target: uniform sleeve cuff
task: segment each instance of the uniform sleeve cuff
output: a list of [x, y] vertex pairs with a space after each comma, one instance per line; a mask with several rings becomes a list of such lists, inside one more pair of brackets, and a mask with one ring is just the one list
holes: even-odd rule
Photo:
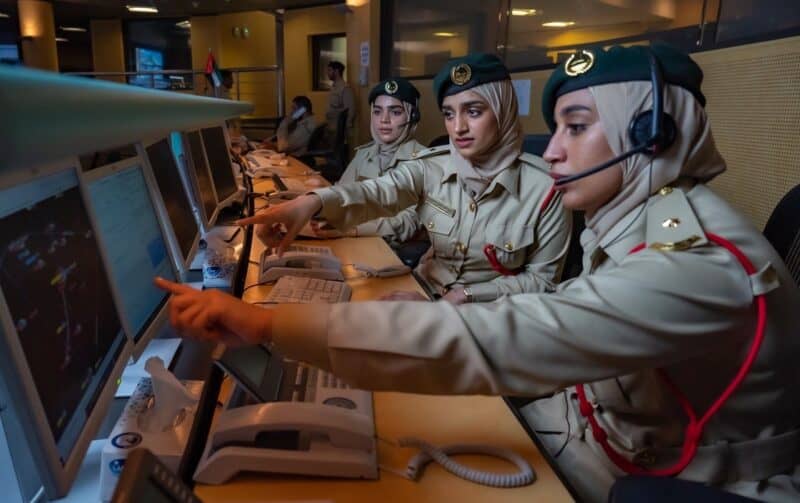
[[337, 220], [340, 212], [343, 205], [343, 201], [340, 194], [332, 188], [324, 188], [311, 192], [318, 196], [322, 203], [322, 208], [319, 213], [320, 216], [328, 220]]
[[496, 286], [491, 282], [486, 282], [484, 283], [474, 284], [469, 286], [472, 293], [473, 302], [485, 302], [494, 300], [499, 297], [499, 292]]
[[275, 307], [274, 311], [272, 331], [272, 342], [281, 354], [293, 359], [305, 361], [322, 368], [329, 369], [331, 365], [328, 353], [327, 328], [331, 305], [327, 304], [288, 304]]

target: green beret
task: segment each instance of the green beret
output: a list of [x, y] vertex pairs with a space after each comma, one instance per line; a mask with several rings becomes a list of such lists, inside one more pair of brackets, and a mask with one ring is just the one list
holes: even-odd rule
[[[651, 81], [650, 61], [647, 53], [648, 48], [643, 46], [633, 46], [629, 47], [613, 46], [607, 50], [597, 49], [578, 50], [566, 62], [555, 69], [544, 87], [542, 101], [542, 110], [544, 118], [551, 130], [555, 130], [554, 110], [557, 98], [567, 93], [592, 86], [629, 81]], [[705, 106], [705, 98], [700, 89], [703, 76], [702, 70], [686, 53], [665, 44], [653, 44], [649, 49], [659, 63], [664, 82], [683, 87], [692, 93], [702, 106]]]
[[391, 78], [381, 82], [372, 88], [368, 96], [368, 103], [373, 104], [378, 96], [385, 95], [393, 97], [412, 105], [417, 106], [420, 97], [420, 93], [412, 83], [406, 79], [402, 78]]
[[444, 98], [482, 84], [509, 79], [510, 77], [508, 70], [499, 58], [493, 54], [481, 53], [475, 53], [463, 57], [452, 59], [438, 72], [433, 81], [433, 88], [439, 108], [441, 109]]

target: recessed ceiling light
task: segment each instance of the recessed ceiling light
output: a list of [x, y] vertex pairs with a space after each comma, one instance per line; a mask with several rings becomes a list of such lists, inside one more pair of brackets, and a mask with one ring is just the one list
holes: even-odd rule
[[191, 23], [189, 20], [185, 20], [177, 23], [174, 25], [176, 26], [183, 29], [190, 29], [191, 27]]
[[126, 7], [129, 12], [140, 13], [158, 13], [158, 9], [153, 6], [146, 6], [126, 5]]
[[57, 42], [68, 42], [70, 41], [66, 38], [60, 37], [56, 37], [55, 40]]
[[459, 34], [452, 32], [436, 32], [432, 34], [437, 37], [441, 37], [450, 38], [455, 37]]
[[60, 26], [59, 29], [66, 32], [80, 32], [82, 33], [87, 32], [87, 29], [82, 27], [62, 26]]
[[575, 22], [571, 21], [555, 21], [551, 22], [547, 22], [542, 24], [543, 28], [544, 27], [563, 28], [575, 25]]
[[511, 11], [511, 15], [514, 16], [532, 16], [537, 14], [538, 13], [537, 9], [528, 9], [512, 8]]
[[0, 18], [8, 18], [9, 16], [8, 14], [0, 12]]

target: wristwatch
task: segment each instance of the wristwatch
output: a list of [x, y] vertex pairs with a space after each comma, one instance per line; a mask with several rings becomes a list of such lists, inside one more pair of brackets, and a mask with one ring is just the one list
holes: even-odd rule
[[472, 303], [473, 301], [473, 295], [471, 289], [468, 287], [464, 287], [463, 290], [464, 295], [467, 303]]

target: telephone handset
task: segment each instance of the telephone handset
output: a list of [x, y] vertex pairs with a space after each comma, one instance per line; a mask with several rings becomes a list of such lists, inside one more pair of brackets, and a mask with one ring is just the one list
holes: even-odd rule
[[263, 283], [272, 282], [285, 275], [312, 277], [322, 279], [344, 281], [341, 262], [332, 252], [330, 248], [326, 247], [291, 245], [281, 258], [272, 249], [265, 249], [261, 256], [259, 281]]

